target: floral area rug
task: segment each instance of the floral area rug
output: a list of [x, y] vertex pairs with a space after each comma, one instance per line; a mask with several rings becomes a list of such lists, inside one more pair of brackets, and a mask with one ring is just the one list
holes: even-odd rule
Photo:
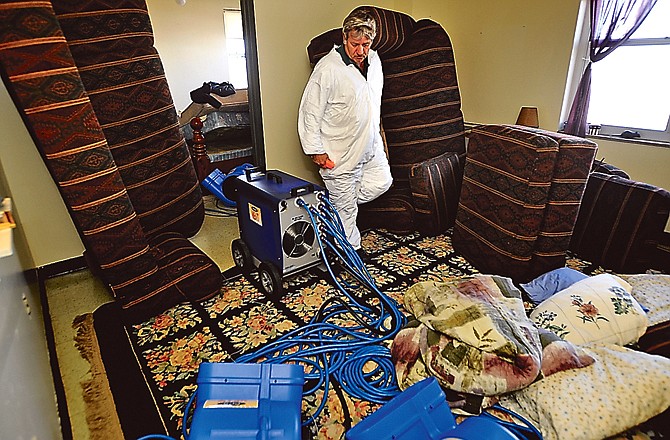
[[[126, 327], [122, 325], [115, 304], [107, 304], [94, 313], [95, 332], [125, 438], [137, 438], [149, 434], [165, 434], [180, 439], [183, 413], [189, 398], [195, 390], [198, 370], [200, 362], [231, 362], [241, 355], [255, 350], [285, 333], [306, 324], [327, 298], [338, 293], [320, 269], [314, 268], [284, 279], [286, 294], [279, 300], [271, 300], [259, 290], [255, 272], [248, 279], [233, 269], [223, 274], [227, 277], [220, 295], [200, 304], [181, 304], [141, 324]], [[448, 234], [435, 237], [423, 237], [417, 234], [400, 236], [380, 230], [364, 233], [363, 246], [372, 258], [366, 267], [375, 279], [379, 289], [401, 303], [405, 290], [418, 281], [432, 280], [445, 281], [478, 272], [466, 260], [454, 251]], [[346, 431], [356, 423], [373, 412], [379, 405], [349, 397], [335, 382], [331, 382], [325, 407], [313, 424], [303, 428], [303, 439], [343, 439]], [[303, 410], [307, 415], [321, 402], [324, 392], [319, 391], [303, 399]], [[568, 265], [590, 275], [603, 271], [579, 259], [570, 259]]]

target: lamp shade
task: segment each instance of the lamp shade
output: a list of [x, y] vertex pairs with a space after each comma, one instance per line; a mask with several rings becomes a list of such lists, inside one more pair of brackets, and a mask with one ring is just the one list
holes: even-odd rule
[[537, 107], [530, 107], [524, 106], [523, 108], [522, 106], [516, 121], [516, 125], [521, 125], [535, 128], [539, 128], [539, 120], [538, 111]]

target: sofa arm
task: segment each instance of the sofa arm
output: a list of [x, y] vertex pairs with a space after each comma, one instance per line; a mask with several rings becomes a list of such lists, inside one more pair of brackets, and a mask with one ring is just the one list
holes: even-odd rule
[[421, 233], [427, 235], [436, 235], [444, 232], [454, 225], [460, 195], [465, 159], [465, 153], [447, 152], [412, 166], [409, 175], [409, 181], [415, 213], [416, 229]]
[[591, 170], [593, 172], [598, 172], [609, 175], [616, 175], [630, 180], [630, 176], [626, 172], [615, 166], [611, 164], [606, 163], [601, 160], [594, 162], [593, 166]]
[[593, 172], [589, 176], [571, 241], [570, 248], [576, 255], [591, 262], [621, 273], [641, 273], [651, 268], [670, 271], [667, 248], [667, 236], [664, 232], [670, 213], [670, 193], [664, 189], [644, 183], [638, 182], [616, 175]]

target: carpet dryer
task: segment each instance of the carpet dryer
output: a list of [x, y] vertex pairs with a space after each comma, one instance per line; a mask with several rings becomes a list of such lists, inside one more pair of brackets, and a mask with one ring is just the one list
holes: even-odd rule
[[285, 277], [321, 264], [321, 248], [318, 243], [317, 234], [306, 210], [302, 205], [322, 209], [327, 192], [324, 188], [278, 170], [264, 171], [258, 168], [245, 169], [244, 174], [237, 176], [234, 187], [240, 237], [232, 242], [232, 255], [236, 265], [246, 274], [258, 268], [262, 288], [267, 295], [279, 296], [282, 292], [282, 281]]

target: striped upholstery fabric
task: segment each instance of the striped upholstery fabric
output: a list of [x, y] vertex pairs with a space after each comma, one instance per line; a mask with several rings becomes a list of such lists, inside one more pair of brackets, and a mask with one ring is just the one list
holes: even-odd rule
[[88, 95], [134, 207], [145, 232], [178, 231], [188, 236], [194, 235], [199, 229], [205, 216], [202, 195], [185, 141], [179, 130], [178, 119], [159, 55], [153, 45], [153, 32], [144, 0], [98, 0], [79, 2], [64, 0], [52, 0], [53, 6]]
[[[185, 299], [196, 300], [214, 295], [222, 283], [217, 266], [177, 231], [154, 233], [146, 230], [137, 213], [137, 201], [131, 198], [129, 187], [108, 144], [108, 140], [85, 88], [51, 3], [47, 2], [14, 2], [0, 4], [3, 25], [0, 31], [0, 64], [7, 87], [70, 212], [87, 252], [97, 265], [96, 271], [110, 287], [131, 321], [147, 318]], [[187, 210], [197, 212], [197, 203]], [[164, 216], [165, 223], [178, 224]], [[172, 187], [186, 185], [173, 182]], [[189, 225], [189, 231], [197, 225]], [[187, 186], [193, 185], [191, 178]]]
[[[359, 223], [364, 226], [373, 224], [397, 232], [420, 229], [417, 225], [410, 222], [417, 218], [415, 213], [405, 213], [397, 209], [410, 193], [410, 171], [425, 161], [449, 152], [460, 154], [465, 153], [465, 140], [460, 98], [453, 53], [449, 36], [439, 24], [427, 19], [416, 21], [406, 14], [375, 7], [361, 7], [371, 10], [378, 22], [378, 32], [372, 46], [379, 54], [383, 65], [385, 82], [382, 99], [382, 122], [394, 184], [390, 190], [373, 203], [360, 206]], [[336, 44], [342, 44], [341, 29], [335, 29], [313, 38], [308, 47], [309, 61], [314, 64]], [[380, 223], [379, 217], [385, 206], [389, 207]], [[407, 209], [414, 210], [414, 200], [410, 199]], [[435, 228], [435, 233], [444, 232]]]
[[664, 231], [659, 233], [660, 237], [656, 246], [656, 259], [657, 263], [652, 266], [660, 267], [666, 273], [670, 273], [670, 232], [664, 230]]
[[409, 189], [400, 189], [391, 188], [385, 195], [365, 204], [359, 205], [359, 213], [357, 219], [357, 224], [360, 230], [364, 230], [378, 228], [386, 229], [398, 234], [408, 234], [417, 230], [416, 216], [417, 214], [414, 207], [414, 200]]
[[670, 321], [666, 321], [648, 328], [644, 335], [637, 341], [637, 348], [647, 353], [663, 356], [670, 359]]
[[641, 273], [650, 268], [654, 268], [670, 272], [670, 234], [664, 232], [670, 212], [670, 192], [652, 185], [631, 180], [616, 174], [607, 174], [599, 172], [592, 172], [588, 179], [581, 209], [576, 222], [575, 229], [569, 248], [579, 256], [592, 262], [621, 273]]
[[510, 277], [518, 282], [528, 281], [545, 272], [564, 265], [566, 253], [586, 181], [586, 175], [591, 166], [595, 152], [595, 144], [555, 133], [515, 126], [491, 125], [475, 128], [469, 141], [461, 194], [453, 237], [454, 247], [481, 271]]
[[454, 225], [460, 194], [463, 175], [463, 165], [465, 161], [465, 154], [459, 154], [448, 152], [434, 158], [429, 159], [412, 167], [410, 171], [410, 183], [412, 198], [415, 210], [415, 219], [416, 229], [424, 235], [437, 235]]
[[523, 127], [523, 130], [530, 131], [547, 136], [558, 142], [558, 153], [541, 230], [538, 236], [532, 263], [536, 267], [530, 271], [541, 274], [545, 269], [559, 267], [565, 265], [565, 252], [569, 247], [587, 181], [597, 150], [597, 144], [587, 139], [567, 134], [538, 129]]

